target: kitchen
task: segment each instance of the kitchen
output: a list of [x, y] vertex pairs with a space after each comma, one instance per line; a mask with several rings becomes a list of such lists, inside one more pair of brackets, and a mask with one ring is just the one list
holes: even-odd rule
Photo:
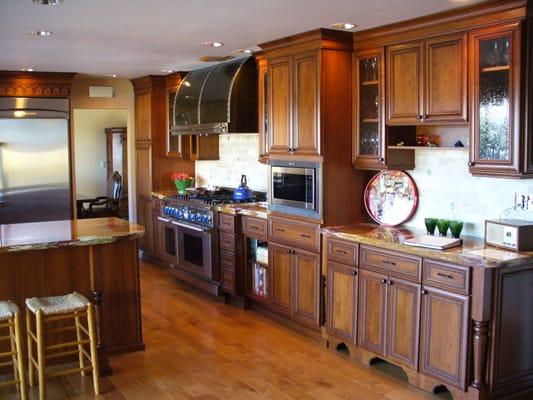
[[[94, 393], [111, 398], [381, 398], [526, 399], [533, 396], [531, 342], [533, 269], [531, 160], [533, 3], [522, 0], [477, 2], [411, 1], [392, 19], [376, 11], [377, 5], [357, 4], [360, 15], [339, 2], [322, 17], [295, 26], [276, 20], [266, 33], [250, 27], [255, 41], [237, 47], [223, 30], [191, 52], [188, 38], [174, 38], [184, 44], [172, 63], [153, 67], [158, 62], [145, 57], [136, 65], [124, 65], [118, 78], [108, 67], [87, 61], [87, 69], [71, 60], [39, 67], [40, 56], [0, 61], [0, 122], [17, 121], [66, 121], [65, 164], [70, 203], [58, 208], [70, 216], [48, 217], [38, 201], [15, 222], [10, 193], [37, 193], [31, 184], [12, 185], [16, 163], [7, 129], [1, 130], [2, 193], [0, 251], [0, 301], [11, 300], [31, 315], [19, 325], [22, 344], [5, 342], [0, 350], [14, 361], [1, 365], [11, 383], [0, 390], [0, 398], [29, 398], [92, 397]], [[77, 130], [70, 115], [77, 107], [127, 109], [127, 131], [123, 151], [125, 195], [130, 218], [82, 218], [78, 213], [73, 139]], [[39, 336], [39, 317], [31, 298], [38, 297], [43, 304], [75, 291], [87, 299], [75, 312], [88, 316], [87, 343], [72, 333], [53, 334], [77, 348], [69, 354], [46, 354], [54, 347]], [[58, 16], [72, 15], [76, 5], [66, 0], [3, 5], [4, 9], [39, 15], [58, 26], [40, 39], [42, 46], [74, 45], [62, 36]], [[50, 99], [71, 103], [66, 109], [31, 102]], [[56, 379], [56, 368], [79, 374]], [[255, 11], [275, 13], [280, 11], [273, 3]], [[15, 312], [5, 326], [17, 332]], [[44, 360], [58, 357], [60, 362], [43, 369]], [[130, 42], [123, 51], [146, 52]], [[123, 30], [128, 22], [124, 17], [112, 29]], [[132, 6], [127, 17], [140, 19]], [[5, 32], [14, 35], [15, 27], [10, 23]], [[20, 46], [35, 39], [27, 34]], [[88, 17], [96, 11], [84, 7]]]

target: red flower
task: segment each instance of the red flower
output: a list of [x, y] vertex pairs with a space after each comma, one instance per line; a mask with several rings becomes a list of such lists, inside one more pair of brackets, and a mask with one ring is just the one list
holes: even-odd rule
[[176, 181], [177, 180], [181, 181], [190, 179], [189, 175], [185, 173], [175, 173], [170, 176], [170, 177], [172, 181]]

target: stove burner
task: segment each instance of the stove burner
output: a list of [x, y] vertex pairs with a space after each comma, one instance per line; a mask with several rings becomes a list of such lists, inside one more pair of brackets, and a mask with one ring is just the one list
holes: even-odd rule
[[254, 193], [254, 195], [251, 199], [245, 200], [233, 200], [233, 191], [229, 189], [220, 189], [212, 191], [204, 189], [197, 189], [196, 191], [192, 191], [190, 194], [184, 195], [175, 194], [171, 196], [174, 199], [178, 200], [195, 202], [212, 206], [223, 204], [236, 204], [254, 202], [260, 202], [266, 200], [264, 193]]

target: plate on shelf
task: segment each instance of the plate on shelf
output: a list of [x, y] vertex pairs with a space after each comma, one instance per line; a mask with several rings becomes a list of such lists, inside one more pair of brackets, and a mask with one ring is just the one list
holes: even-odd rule
[[372, 219], [381, 225], [388, 226], [397, 226], [409, 220], [415, 213], [418, 203], [418, 190], [414, 181], [406, 172], [395, 170], [381, 172], [374, 176], [369, 182], [366, 187], [364, 197], [365, 208]]

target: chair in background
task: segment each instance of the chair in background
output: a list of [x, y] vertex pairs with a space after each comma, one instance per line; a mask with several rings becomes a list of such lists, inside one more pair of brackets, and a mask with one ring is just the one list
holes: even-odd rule
[[107, 196], [102, 196], [94, 198], [95, 199], [82, 200], [81, 211], [79, 218], [120, 217], [118, 218], [124, 217], [124, 207], [126, 203], [126, 199], [123, 195], [123, 184], [121, 175], [116, 170], [108, 180], [107, 189]]

